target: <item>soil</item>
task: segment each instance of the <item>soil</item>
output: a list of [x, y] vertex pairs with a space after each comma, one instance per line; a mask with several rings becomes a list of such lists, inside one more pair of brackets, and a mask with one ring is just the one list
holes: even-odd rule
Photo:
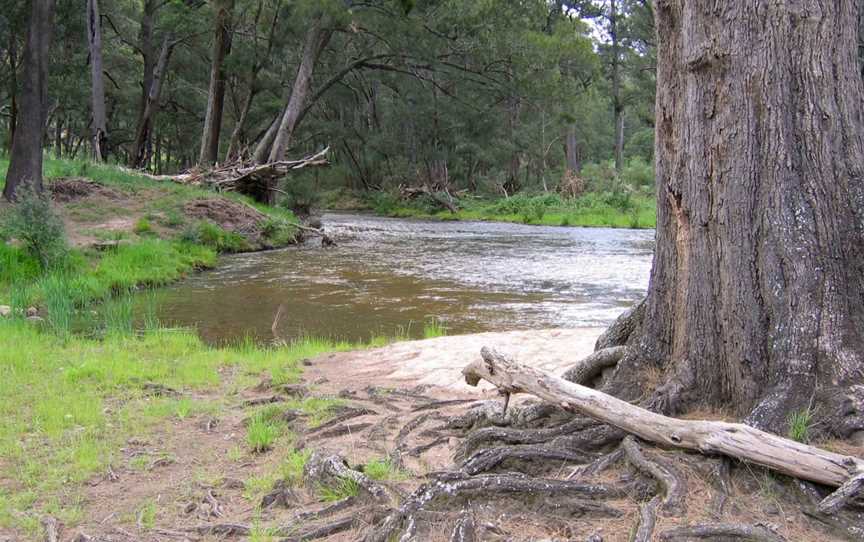
[[[85, 178], [64, 177], [51, 179], [47, 184], [58, 212], [63, 218], [70, 244], [75, 247], [100, 246], [108, 240], [135, 236], [135, 227], [143, 218], [149, 226], [148, 234], [168, 238], [177, 236], [188, 223], [199, 220], [207, 220], [227, 231], [240, 234], [246, 238], [252, 251], [270, 247], [262, 238], [262, 228], [267, 216], [254, 208], [239, 202], [217, 196], [193, 199], [185, 202], [172, 200], [170, 191], [153, 188], [137, 188], [131, 191], [106, 186]], [[164, 210], [165, 206], [176, 207], [181, 219], [180, 223], [168, 219]]]
[[[128, 440], [113, 470], [89, 481], [84, 493], [82, 523], [62, 530], [60, 540], [66, 542], [83, 533], [97, 541], [246, 540], [246, 535], [206, 535], [194, 530], [200, 527], [227, 525], [282, 527], [278, 541], [342, 518], [354, 518], [351, 529], [319, 539], [338, 541], [358, 540], [371, 517], [371, 497], [360, 497], [346, 508], [323, 519], [296, 521], [297, 514], [326, 508], [315, 487], [295, 487], [286, 492], [287, 504], [260, 508], [261, 495], [244, 488], [244, 481], [277, 473], [285, 449], [278, 448], [258, 455], [246, 451], [244, 421], [255, 407], [247, 406], [249, 401], [279, 399], [295, 392], [342, 398], [344, 406], [335, 413], [337, 420], [311, 430], [303, 416], [291, 422], [296, 446], [342, 454], [350, 467], [360, 469], [370, 460], [389, 456], [402, 459], [405, 477], [383, 484], [404, 498], [436, 472], [458, 469], [454, 460], [466, 431], [447, 428], [448, 423], [488, 400], [501, 402], [492, 390], [468, 388], [458, 382], [460, 369], [479, 354], [479, 345], [491, 345], [515, 355], [526, 363], [541, 358], [543, 368], [559, 372], [590, 351], [599, 330], [549, 330], [446, 337], [396, 344], [378, 349], [332, 354], [306, 361], [302, 386], [280, 391], [265, 381], [232, 395], [229, 387], [190, 398], [229, 403], [216, 419], [206, 414], [164, 423], [154, 432]], [[640, 504], [652, 498], [654, 484], [621, 461], [589, 481], [628, 489], [623, 495], [595, 501], [615, 512], [588, 512], [574, 517], [551, 512], [529, 498], [487, 500], [484, 494], [450, 508], [445, 501], [430, 518], [434, 528], [415, 540], [448, 540], [463, 507], [471, 508], [480, 540], [585, 540], [628, 541], [637, 519]], [[660, 512], [655, 535], [678, 525], [723, 521], [766, 525], [790, 541], [845, 540], [805, 514], [793, 481], [747, 465], [732, 465], [728, 501], [723, 512], [715, 516], [711, 503], [717, 491], [716, 467], [721, 461], [694, 454], [645, 448], [646, 455], [662, 459], [686, 478], [686, 500], [683, 513], [676, 515]], [[561, 463], [544, 475], [550, 478], [566, 479], [576, 465]], [[156, 506], [155, 526], [147, 526], [140, 512], [149, 502]]]

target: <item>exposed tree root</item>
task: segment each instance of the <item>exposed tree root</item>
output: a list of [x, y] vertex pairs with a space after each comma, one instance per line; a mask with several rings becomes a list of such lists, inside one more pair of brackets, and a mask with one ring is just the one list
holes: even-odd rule
[[450, 400], [436, 401], [415, 407], [410, 411], [415, 413], [422, 411], [435, 409], [439, 409], [451, 406], [462, 405], [470, 403], [475, 403], [478, 401], [474, 399], [456, 399], [454, 400]]
[[731, 493], [730, 474], [731, 459], [722, 457], [714, 463], [714, 469], [712, 478], [715, 482], [716, 490], [715, 496], [712, 503], [712, 514], [715, 518], [719, 519], [723, 516], [726, 504]]
[[304, 468], [304, 479], [308, 485], [333, 485], [344, 479], [349, 479], [356, 483], [360, 489], [377, 501], [386, 505], [398, 501], [398, 495], [394, 495], [384, 486], [372, 480], [364, 474], [348, 467], [345, 459], [341, 456], [325, 450], [318, 450], [311, 455]]
[[397, 435], [395, 441], [395, 445], [389, 456], [392, 463], [399, 468], [404, 468], [402, 456], [405, 452], [407, 437], [414, 431], [431, 419], [440, 419], [440, 415], [436, 413], [426, 413], [417, 416], [404, 425]]
[[449, 442], [450, 438], [445, 436], [441, 436], [428, 443], [417, 446], [407, 451], [408, 456], [416, 457], [429, 450], [435, 447], [445, 444]]
[[645, 310], [646, 299], [642, 299], [641, 301], [623, 313], [600, 335], [595, 344], [595, 351], [599, 351], [610, 347], [621, 346], [627, 344], [634, 332], [639, 326], [644, 316]]
[[463, 510], [450, 536], [450, 542], [475, 542], [477, 539], [476, 528], [476, 524], [473, 513], [469, 510]]
[[539, 445], [503, 446], [483, 450], [475, 454], [465, 461], [461, 467], [463, 471], [471, 475], [488, 472], [500, 466], [505, 466], [509, 470], [529, 473], [538, 473], [551, 468], [560, 468], [562, 463], [584, 463], [591, 460], [589, 456], [575, 449], [540, 444]]
[[562, 375], [562, 378], [571, 382], [582, 385], [590, 386], [594, 380], [601, 376], [604, 370], [614, 367], [627, 351], [627, 347], [623, 346], [613, 346], [596, 351], [582, 360]]
[[650, 542], [654, 529], [656, 523], [657, 509], [661, 502], [661, 496], [655, 496], [649, 501], [640, 505], [639, 518], [638, 524], [635, 532], [630, 542]]
[[54, 518], [50, 516], [46, 516], [42, 518], [41, 523], [43, 527], [45, 535], [44, 540], [47, 542], [58, 542], [59, 532], [59, 526], [58, 521]]
[[500, 402], [494, 401], [484, 401], [471, 408], [464, 414], [453, 418], [446, 424], [446, 428], [451, 429], [471, 429], [490, 426], [503, 426], [508, 424], [505, 418], [505, 413]]
[[591, 463], [575, 467], [567, 478], [569, 479], [578, 478], [587, 478], [605, 471], [624, 457], [624, 451], [619, 447], [613, 451], [598, 458]]
[[352, 515], [321, 526], [314, 527], [299, 534], [280, 539], [280, 542], [302, 542], [314, 540], [327, 537], [339, 533], [349, 530], [354, 527], [357, 522], [356, 516]]
[[361, 407], [357, 408], [353, 407], [345, 407], [333, 418], [309, 431], [308, 435], [313, 435], [334, 427], [350, 419], [362, 416], [371, 415], [377, 415], [377, 412], [366, 408]]
[[319, 431], [307, 437], [311, 440], [314, 440], [328, 438], [333, 438], [349, 434], [355, 435], [367, 429], [374, 424], [371, 422], [360, 422], [362, 423], [344, 424], [335, 426], [323, 431]]
[[622, 442], [621, 447], [630, 463], [636, 468], [654, 478], [661, 486], [664, 494], [663, 505], [664, 510], [677, 513], [682, 512], [684, 495], [686, 490], [686, 485], [683, 477], [676, 473], [671, 467], [656, 459], [648, 459], [637, 444], [635, 438], [628, 435]]
[[687, 541], [695, 539], [705, 539], [709, 540], [720, 539], [731, 539], [758, 542], [786, 542], [785, 538], [763, 525], [749, 525], [730, 523], [717, 523], [674, 528], [660, 534], [660, 540], [672, 542], [677, 541]]
[[384, 520], [382, 526], [367, 534], [366, 542], [385, 542], [398, 533], [416, 530], [419, 514], [432, 505], [445, 506], [459, 505], [466, 500], [480, 496], [490, 499], [519, 496], [521, 503], [530, 503], [534, 510], [546, 509], [576, 517], [588, 515], [604, 517], [619, 517], [621, 512], [604, 504], [588, 499], [603, 499], [623, 496], [623, 491], [602, 485], [580, 483], [561, 480], [533, 478], [513, 474], [468, 476], [456, 473], [447, 473], [420, 487]]
[[294, 516], [293, 521], [299, 524], [324, 518], [345, 510], [357, 504], [358, 498], [352, 496], [340, 500], [319, 510], [300, 513]]
[[201, 535], [218, 536], [222, 537], [233, 536], [248, 536], [251, 532], [251, 527], [240, 524], [222, 523], [224, 524], [210, 524], [197, 526], [185, 529], [188, 532], [193, 532]]
[[547, 442], [559, 436], [572, 434], [599, 424], [595, 421], [585, 418], [580, 418], [552, 428], [536, 429], [524, 429], [493, 427], [489, 427], [478, 429], [469, 434], [460, 446], [456, 457], [466, 457], [480, 447], [488, 443], [515, 444], [538, 444]]

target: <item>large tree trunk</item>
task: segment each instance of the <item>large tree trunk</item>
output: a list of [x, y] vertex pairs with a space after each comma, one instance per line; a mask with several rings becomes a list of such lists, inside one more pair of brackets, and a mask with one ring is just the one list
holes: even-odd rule
[[8, 88], [8, 93], [10, 97], [10, 111], [6, 145], [6, 149], [11, 152], [15, 135], [18, 111], [17, 94], [18, 57], [17, 48], [17, 43], [16, 36], [10, 32], [8, 36], [9, 43], [8, 48], [9, 69]]
[[862, 135], [862, 85], [856, 58], [858, 0], [815, 3], [734, 0], [721, 3], [668, 0], [655, 3], [659, 39], [655, 144], [658, 212], [655, 254], [639, 346], [619, 364], [609, 389], [631, 400], [643, 391], [638, 379], [653, 367], [664, 370], [666, 383], [653, 396], [653, 407], [670, 413], [705, 403], [735, 409], [752, 425], [786, 433], [789, 414], [813, 407], [817, 417], [831, 420], [822, 427], [844, 438], [864, 428], [864, 341], [864, 139]]
[[105, 157], [107, 141], [107, 126], [102, 55], [102, 41], [101, 22], [98, 4], [98, 0], [87, 0], [87, 31], [91, 68], [91, 101], [92, 117], [91, 121], [93, 156], [96, 161], [104, 161]]
[[283, 114], [280, 125], [269, 154], [268, 161], [273, 162], [284, 160], [286, 151], [290, 145], [299, 118], [304, 108], [311, 89], [311, 84], [315, 66], [321, 52], [328, 42], [332, 34], [332, 30], [325, 27], [325, 21], [319, 15], [307, 32], [300, 65], [295, 79], [291, 96]]
[[226, 84], [224, 65], [225, 58], [230, 51], [232, 35], [231, 24], [231, 13], [233, 9], [234, 0], [219, 0], [215, 5], [216, 14], [214, 24], [214, 35], [208, 101], [202, 135], [202, 140], [199, 158], [199, 164], [206, 165], [216, 162], [218, 154]]
[[27, 182], [32, 183], [39, 192], [42, 188], [43, 140], [47, 115], [48, 59], [53, 23], [54, 0], [32, 0], [23, 61], [23, 83], [20, 95], [16, 134], [12, 145], [10, 162], [3, 194], [7, 200], [14, 200], [16, 191], [21, 184]]
[[148, 166], [151, 154], [153, 125], [159, 109], [161, 93], [165, 74], [174, 46], [173, 38], [170, 34], [165, 36], [158, 61], [153, 73], [151, 87], [144, 105], [144, 109], [136, 131], [136, 137], [133, 147], [132, 160], [130, 166], [134, 168], [144, 168]]

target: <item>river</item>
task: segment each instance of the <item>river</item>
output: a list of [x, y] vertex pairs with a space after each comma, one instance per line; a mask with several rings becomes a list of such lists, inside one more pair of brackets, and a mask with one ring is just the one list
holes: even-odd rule
[[363, 214], [327, 213], [323, 218], [327, 232], [338, 244], [323, 250], [315, 238], [306, 244], [276, 251], [223, 256], [217, 269], [195, 275], [159, 293], [158, 316], [164, 324], [196, 327], [204, 340], [215, 343], [250, 337], [260, 341], [272, 339], [271, 324], [280, 305], [284, 308], [277, 335], [286, 340], [303, 335], [366, 341], [375, 335], [423, 337], [423, 325], [434, 320], [441, 322], [450, 334], [558, 327], [598, 326], [607, 324], [646, 292], [653, 247], [653, 230], [530, 226], [504, 223], [472, 222], [446, 222], [382, 218]]

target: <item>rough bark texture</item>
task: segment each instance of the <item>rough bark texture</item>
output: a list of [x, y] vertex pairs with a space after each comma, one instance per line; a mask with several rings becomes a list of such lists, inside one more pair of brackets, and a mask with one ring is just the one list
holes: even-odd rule
[[214, 38], [212, 51], [211, 68], [208, 96], [199, 160], [199, 165], [208, 165], [216, 162], [218, 154], [226, 86], [226, 76], [224, 66], [225, 59], [230, 51], [232, 38], [231, 21], [231, 14], [234, 4], [234, 0], [220, 0], [213, 5], [216, 12], [214, 22]]
[[655, 142], [658, 201], [656, 248], [639, 347], [622, 360], [613, 379], [618, 396], [636, 400], [644, 390], [637, 378], [648, 364], [666, 371], [666, 383], [653, 398], [652, 407], [670, 413], [697, 403], [732, 406], [754, 426], [785, 433], [789, 414], [812, 406], [819, 417], [831, 417], [830, 430], [843, 437], [864, 428], [862, 375], [864, 351], [860, 330], [864, 327], [864, 141], [862, 137], [862, 88], [856, 56], [858, 1], [849, 0], [827, 3], [753, 1], [693, 2], [666, 0], [655, 3], [659, 39]]
[[53, 22], [54, 0], [32, 0], [24, 54], [22, 75], [23, 83], [20, 96], [16, 130], [3, 195], [8, 200], [13, 200], [18, 186], [24, 182], [32, 183], [40, 192], [42, 188], [42, 153], [43, 137], [47, 115], [48, 58]]
[[93, 156], [96, 161], [103, 161], [105, 157], [107, 137], [107, 125], [102, 56], [102, 40], [101, 21], [98, 0], [87, 0], [87, 32], [91, 71], [91, 105], [92, 117], [91, 121]]

